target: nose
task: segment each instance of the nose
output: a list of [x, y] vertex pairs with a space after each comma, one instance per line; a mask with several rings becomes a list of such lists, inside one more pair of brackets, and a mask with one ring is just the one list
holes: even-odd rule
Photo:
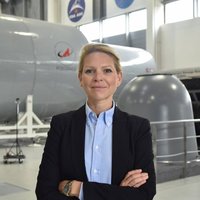
[[96, 71], [94, 77], [94, 81], [102, 81], [103, 79], [103, 73], [100, 71]]

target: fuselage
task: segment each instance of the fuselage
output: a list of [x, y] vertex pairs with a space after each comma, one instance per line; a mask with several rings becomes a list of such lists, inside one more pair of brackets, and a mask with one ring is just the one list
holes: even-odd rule
[[[16, 106], [15, 102], [16, 98], [20, 98], [20, 112], [25, 112], [25, 103], [27, 95], [33, 95], [33, 111], [41, 118], [46, 118], [59, 113], [68, 111], [77, 108], [85, 102], [85, 96], [79, 85], [77, 75], [77, 71], [80, 49], [89, 42], [81, 32], [77, 28], [35, 20], [28, 19], [5, 15], [0, 15], [0, 122], [10, 121], [16, 118]], [[134, 48], [111, 45], [119, 55], [121, 62], [123, 74], [123, 82], [116, 94], [115, 99], [125, 85], [138, 74], [150, 73], [155, 70], [155, 64], [154, 60], [150, 54], [144, 50]]]

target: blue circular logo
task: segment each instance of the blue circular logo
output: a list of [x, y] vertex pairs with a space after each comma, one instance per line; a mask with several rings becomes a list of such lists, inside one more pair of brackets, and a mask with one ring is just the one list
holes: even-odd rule
[[127, 8], [132, 4], [134, 0], [115, 0], [116, 5], [120, 8], [123, 9]]
[[69, 4], [68, 5], [68, 15], [69, 19], [73, 22], [77, 22], [78, 21], [83, 17], [85, 9], [85, 0], [70, 0]]

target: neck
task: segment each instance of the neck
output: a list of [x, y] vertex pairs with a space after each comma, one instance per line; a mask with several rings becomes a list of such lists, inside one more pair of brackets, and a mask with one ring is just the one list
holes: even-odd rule
[[97, 117], [101, 112], [103, 112], [110, 109], [111, 108], [112, 108], [113, 103], [112, 101], [108, 102], [95, 102], [97, 103], [91, 102], [88, 100], [88, 102], [87, 102], [89, 107], [90, 107], [92, 111], [96, 113]]

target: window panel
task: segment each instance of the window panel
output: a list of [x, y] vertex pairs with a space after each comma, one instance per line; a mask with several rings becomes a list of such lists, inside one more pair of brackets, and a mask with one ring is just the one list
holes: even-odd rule
[[181, 21], [193, 18], [193, 0], [177, 0], [179, 1], [170, 2], [172, 3], [167, 3], [165, 6], [165, 23], [169, 23]]
[[125, 15], [119, 15], [121, 16], [114, 17], [107, 19], [103, 20], [103, 36], [104, 38], [107, 37], [123, 34], [125, 33]]
[[198, 6], [197, 10], [198, 8], [198, 17], [200, 17], [200, 0], [198, 0], [197, 6]]
[[140, 30], [143, 30], [147, 28], [147, 10], [145, 9], [137, 11], [135, 11], [130, 13], [129, 16], [129, 31], [132, 32]]
[[99, 26], [99, 22], [97, 22], [99, 21], [87, 24], [80, 26], [80, 31], [85, 35], [88, 40], [90, 40], [90, 41], [99, 39], [99, 31], [100, 33]]

